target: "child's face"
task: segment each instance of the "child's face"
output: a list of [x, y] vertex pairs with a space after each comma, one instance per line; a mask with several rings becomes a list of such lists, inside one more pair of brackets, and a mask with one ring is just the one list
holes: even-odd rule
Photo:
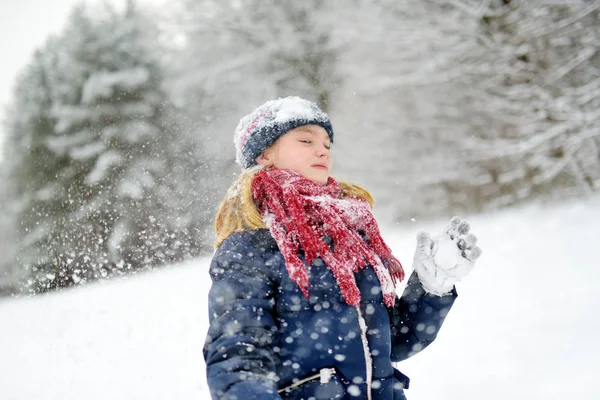
[[281, 136], [273, 145], [264, 151], [262, 155], [257, 158], [257, 162], [261, 165], [268, 166], [273, 166], [280, 169], [287, 169], [292, 170], [313, 181], [322, 185], [326, 184], [331, 172], [332, 164], [330, 149], [331, 143], [330, 139], [325, 129], [317, 125], [306, 125], [294, 129]]

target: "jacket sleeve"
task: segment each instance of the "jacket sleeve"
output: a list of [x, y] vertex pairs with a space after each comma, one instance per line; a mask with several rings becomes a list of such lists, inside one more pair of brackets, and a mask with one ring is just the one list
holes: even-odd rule
[[433, 342], [457, 296], [455, 288], [447, 295], [439, 297], [425, 292], [416, 273], [413, 272], [401, 297], [396, 299], [395, 306], [390, 310], [390, 321], [392, 337], [392, 362], [398, 362], [404, 360], [416, 354]]
[[272, 270], [251, 243], [246, 234], [233, 234], [215, 252], [210, 268], [212, 284], [208, 297], [209, 311], [209, 327], [203, 351], [207, 369], [207, 380], [213, 399], [263, 400], [281, 399], [277, 392], [275, 369], [276, 357], [274, 350], [277, 343], [277, 327], [273, 312], [276, 287]]

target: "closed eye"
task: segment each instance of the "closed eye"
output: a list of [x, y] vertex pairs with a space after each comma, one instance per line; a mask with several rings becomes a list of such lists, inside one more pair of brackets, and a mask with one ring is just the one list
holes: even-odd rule
[[[312, 144], [313, 142], [312, 140], [308, 139], [300, 139], [299, 142], [308, 144]], [[327, 144], [324, 144], [324, 147], [328, 150], [332, 149], [331, 148], [331, 143]]]

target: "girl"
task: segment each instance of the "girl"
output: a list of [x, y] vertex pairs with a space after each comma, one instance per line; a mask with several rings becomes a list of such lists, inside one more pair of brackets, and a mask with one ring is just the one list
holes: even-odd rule
[[332, 166], [331, 151], [334, 134], [329, 118], [316, 104], [295, 96], [267, 102], [240, 121], [235, 133], [236, 160], [244, 169], [222, 202], [216, 217], [217, 248], [210, 267], [212, 286], [209, 293], [209, 328], [204, 349], [208, 382], [213, 399], [261, 400], [276, 399], [405, 399], [403, 388], [408, 388], [409, 379], [391, 365], [419, 352], [433, 341], [457, 295], [453, 284], [469, 272], [480, 253], [467, 223], [455, 217], [443, 234], [433, 240], [427, 233], [420, 233], [414, 259], [414, 270], [401, 297], [396, 296], [395, 286], [405, 278], [403, 268], [383, 240], [371, 211], [373, 200], [367, 191], [358, 186], [336, 181], [330, 174]]

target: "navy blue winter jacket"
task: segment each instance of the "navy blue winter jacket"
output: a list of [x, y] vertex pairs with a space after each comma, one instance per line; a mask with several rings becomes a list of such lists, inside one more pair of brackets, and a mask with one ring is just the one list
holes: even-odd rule
[[[213, 282], [209, 294], [209, 328], [204, 348], [208, 383], [213, 399], [247, 400], [296, 399], [366, 399], [369, 380], [372, 400], [405, 399], [403, 388], [408, 387], [408, 379], [391, 365], [414, 355], [433, 341], [456, 297], [455, 291], [450, 295], [439, 297], [425, 293], [416, 275], [412, 275], [402, 296], [390, 310], [385, 306], [379, 282], [372, 267], [367, 267], [354, 275], [361, 293], [360, 316], [356, 308], [345, 303], [333, 274], [318, 257], [309, 268], [310, 298], [305, 297], [295, 282], [288, 276], [283, 257], [269, 231], [261, 229], [233, 234], [225, 240], [215, 253], [209, 270]], [[366, 326], [361, 329], [361, 315]]]

